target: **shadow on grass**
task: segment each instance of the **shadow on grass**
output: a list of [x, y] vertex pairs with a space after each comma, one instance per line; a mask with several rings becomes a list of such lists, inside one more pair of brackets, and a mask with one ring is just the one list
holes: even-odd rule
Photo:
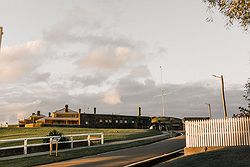
[[144, 145], [152, 143], [163, 140], [167, 138], [166, 136], [161, 136], [163, 137], [160, 137], [148, 140], [138, 141], [130, 143], [125, 144], [121, 144], [92, 148], [91, 147], [82, 149], [80, 150], [74, 150], [67, 152], [62, 152], [58, 153], [58, 157], [46, 155], [44, 155], [33, 157], [28, 157], [11, 160], [0, 161], [0, 166], [3, 167], [10, 167], [8, 166], [15, 167], [26, 167], [38, 165], [45, 164], [62, 161], [87, 156], [94, 155], [110, 151], [113, 151], [132, 147]]
[[181, 167], [185, 166], [192, 167], [249, 167], [250, 165], [250, 146], [243, 146], [239, 147], [231, 147], [225, 148], [221, 150], [207, 152], [194, 155], [192, 155], [180, 158], [157, 165], [157, 167]]

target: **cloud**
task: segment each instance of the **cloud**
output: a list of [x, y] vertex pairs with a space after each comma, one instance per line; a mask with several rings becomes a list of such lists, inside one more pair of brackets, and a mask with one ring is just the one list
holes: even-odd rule
[[40, 100], [34, 100], [36, 101], [27, 102], [9, 103], [7, 102], [3, 104], [3, 102], [0, 106], [0, 122], [4, 122], [17, 123], [18, 118], [19, 119], [23, 119], [23, 118], [28, 116], [29, 112], [36, 112], [34, 111], [41, 102]]
[[146, 65], [142, 65], [140, 66], [134, 67], [130, 72], [129, 77], [134, 78], [146, 78], [151, 77], [151, 73]]
[[[85, 109], [90, 107], [90, 111], [86, 110], [85, 112], [92, 112], [93, 107], [97, 107], [98, 113], [109, 114], [113, 113], [117, 114], [136, 115], [136, 110], [138, 106], [142, 106], [142, 114], [148, 116], [158, 116], [162, 115], [162, 106], [160, 97], [153, 97], [160, 94], [161, 86], [156, 84], [152, 79], [145, 79], [144, 82], [140, 82], [128, 76], [121, 78], [121, 80], [105, 92], [95, 93], [89, 93], [69, 94], [73, 87], [64, 84], [54, 83], [47, 86], [45, 84], [29, 86], [28, 90], [26, 85], [19, 85], [19, 87], [11, 87], [0, 90], [1, 95], [0, 99], [1, 103], [0, 108], [0, 122], [13, 121], [10, 123], [16, 123], [18, 118], [21, 118], [39, 110], [45, 115], [63, 107], [67, 103], [72, 109], [76, 110], [79, 108]], [[172, 116], [182, 118], [188, 116], [208, 116], [207, 106], [204, 103], [210, 103], [212, 108], [212, 114], [213, 118], [223, 118], [223, 112], [219, 89], [211, 87], [207, 87], [202, 84], [194, 83], [193, 85], [189, 84], [165, 84], [164, 87], [166, 90], [165, 102], [166, 106], [165, 114], [168, 116]], [[243, 94], [243, 90], [235, 89], [227, 89], [225, 93], [228, 111], [229, 116], [238, 112], [238, 107], [246, 105], [242, 96]], [[10, 114], [6, 114], [7, 111]]]
[[113, 105], [121, 103], [121, 97], [116, 89], [112, 89], [108, 91], [104, 94], [103, 101], [104, 103], [108, 104]]
[[121, 68], [125, 66], [126, 64], [131, 63], [134, 61], [136, 62], [140, 56], [134, 51], [127, 47], [119, 46], [105, 45], [107, 46], [100, 46], [96, 48], [92, 51], [85, 57], [84, 56], [81, 60], [81, 66], [84, 68], [94, 68], [108, 70], [112, 70]]
[[98, 73], [97, 74], [91, 75], [78, 76], [74, 76], [72, 77], [72, 81], [77, 84], [80, 84], [82, 86], [91, 86], [91, 85], [95, 86], [99, 86], [109, 77], [106, 74]]
[[[119, 32], [115, 32], [115, 26], [112, 18], [106, 19], [102, 12], [98, 13], [77, 7], [70, 11], [67, 16], [44, 33], [41, 41], [33, 41], [20, 45], [3, 48], [0, 58], [0, 82], [6, 84], [0, 88], [0, 122], [11, 121], [16, 124], [18, 118], [23, 118], [38, 110], [44, 114], [63, 108], [67, 103], [73, 110], [97, 107], [98, 113], [136, 115], [137, 106], [142, 106], [142, 114], [148, 116], [160, 116], [162, 112], [161, 98], [155, 96], [161, 94], [161, 86], [156, 84], [151, 75], [149, 67], [154, 68], [159, 60], [166, 60], [164, 59], [159, 59], [167, 54], [168, 50], [162, 47], [158, 48], [149, 58], [147, 54], [145, 44], [128, 36], [124, 36]], [[205, 83], [165, 84], [166, 92], [166, 115], [178, 117], [191, 116], [207, 116], [207, 106], [203, 103], [211, 103], [212, 107], [212, 114], [215, 118], [223, 115], [219, 90], [218, 85], [215, 87], [206, 81]], [[226, 90], [226, 97], [229, 113], [229, 115], [237, 111], [238, 106], [244, 105], [244, 101], [242, 97], [243, 91], [240, 89], [232, 89], [231, 87]]]
[[[94, 12], [84, 8], [75, 7], [61, 21], [56, 24], [49, 30], [45, 31], [43, 40], [48, 43], [53, 50], [58, 53], [61, 52], [62, 46], [66, 54], [72, 59], [71, 55], [78, 55], [78, 59], [74, 61], [78, 64], [80, 68], [91, 70], [95, 69], [102, 70], [112, 70], [123, 69], [128, 66], [132, 66], [135, 64], [141, 64], [144, 62], [145, 56], [142, 51], [143, 46], [144, 48], [144, 42], [136, 41], [126, 36], [120, 35], [120, 33], [115, 33], [111, 27], [114, 26], [112, 19], [108, 19], [103, 17], [102, 13]], [[72, 48], [68, 49], [65, 48]]]
[[2, 52], [0, 58], [0, 81], [3, 82], [12, 82], [16, 81], [22, 77], [33, 71], [41, 64], [41, 60], [42, 56], [41, 57], [42, 43], [39, 41], [32, 41], [21, 45], [18, 45], [10, 47], [6, 47], [2, 49]]

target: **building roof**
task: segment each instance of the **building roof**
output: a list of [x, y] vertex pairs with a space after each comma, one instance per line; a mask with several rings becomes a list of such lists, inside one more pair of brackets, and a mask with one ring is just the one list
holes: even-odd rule
[[54, 117], [44, 117], [35, 121], [51, 120], [66, 120], [73, 121], [77, 121], [80, 119], [76, 118], [68, 118]]
[[64, 113], [68, 114], [66, 113], [73, 114], [78, 114], [78, 112], [70, 109], [68, 109], [68, 112], [65, 112], [65, 108], [61, 108], [63, 109], [57, 110], [54, 112], [52, 113], [63, 113], [66, 114]]
[[35, 114], [31, 114], [33, 115], [30, 115], [30, 117], [45, 117], [45, 115], [41, 114], [39, 115]]
[[138, 116], [126, 115], [112, 114], [97, 114], [87, 113], [83, 112], [85, 113], [81, 113], [82, 115], [91, 116], [113, 116], [126, 117], [137, 118], [135, 117], [146, 118], [151, 118], [148, 116]]

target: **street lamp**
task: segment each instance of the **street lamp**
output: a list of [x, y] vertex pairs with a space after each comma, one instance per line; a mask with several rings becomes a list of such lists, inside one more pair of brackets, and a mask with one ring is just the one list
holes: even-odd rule
[[0, 52], [1, 50], [1, 44], [3, 32], [3, 27], [0, 27]]
[[220, 78], [221, 80], [221, 95], [222, 101], [224, 112], [224, 118], [227, 118], [227, 114], [226, 103], [225, 99], [224, 86], [224, 82], [223, 75], [219, 76], [215, 75], [211, 75], [217, 78]]
[[209, 118], [211, 119], [211, 105], [208, 103], [204, 103], [207, 105], [208, 105]]

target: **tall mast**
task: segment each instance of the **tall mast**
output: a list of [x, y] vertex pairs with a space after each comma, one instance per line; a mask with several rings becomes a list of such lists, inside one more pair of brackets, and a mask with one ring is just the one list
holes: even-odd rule
[[164, 101], [165, 103], [164, 94], [163, 83], [162, 70], [162, 66], [160, 66], [161, 76], [161, 89], [162, 103], [162, 115], [164, 118], [165, 114], [165, 106]]
[[1, 47], [2, 39], [3, 31], [3, 27], [0, 26], [0, 50], [1, 52]]

